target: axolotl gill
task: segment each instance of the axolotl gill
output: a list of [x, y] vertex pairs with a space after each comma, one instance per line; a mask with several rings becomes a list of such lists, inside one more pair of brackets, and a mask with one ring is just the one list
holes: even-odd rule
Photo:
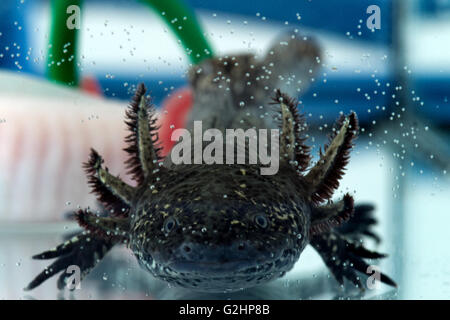
[[[313, 38], [290, 34], [278, 39], [265, 56], [242, 54], [208, 59], [190, 68], [189, 77], [195, 103], [186, 128], [191, 129], [193, 121], [202, 121], [203, 129], [214, 128], [223, 131], [227, 128], [279, 129], [279, 171], [273, 175], [260, 175], [260, 164], [172, 164], [169, 156], [162, 160], [158, 139], [156, 114], [143, 84], [139, 85], [126, 112], [126, 120], [130, 133], [126, 139], [129, 158], [126, 164], [136, 184], [131, 186], [109, 172], [99, 154], [93, 149], [89, 160], [84, 164], [90, 185], [106, 212], [99, 215], [88, 209], [78, 211], [75, 215], [83, 231], [55, 248], [34, 256], [35, 259], [57, 259], [26, 287], [29, 291], [70, 265], [79, 265], [84, 278], [113, 246], [124, 244], [133, 252], [140, 264], [156, 277], [169, 283], [194, 290], [210, 292], [234, 291], [259, 285], [282, 276], [293, 268], [307, 244], [315, 248], [340, 284], [346, 279], [362, 289], [361, 277], [369, 266], [365, 259], [379, 259], [385, 255], [366, 249], [359, 239], [364, 235], [378, 239], [369, 229], [374, 222], [371, 205], [355, 205], [352, 195], [346, 193], [340, 200], [330, 201], [342, 178], [358, 129], [358, 121], [355, 113], [340, 117], [331, 131], [329, 142], [321, 152], [318, 161], [312, 165], [305, 120], [298, 110], [298, 103], [290, 97], [305, 91], [320, 66], [321, 50]], [[62, 272], [57, 283], [60, 289], [65, 287], [70, 274]], [[388, 276], [381, 274], [380, 281], [396, 286]]]

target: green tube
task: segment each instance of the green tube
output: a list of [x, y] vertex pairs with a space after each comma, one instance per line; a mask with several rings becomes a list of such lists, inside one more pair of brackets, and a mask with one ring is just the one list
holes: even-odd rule
[[47, 75], [50, 80], [66, 84], [70, 86], [78, 86], [77, 57], [77, 49], [78, 29], [73, 27], [74, 19], [80, 19], [80, 16], [73, 16], [81, 12], [69, 10], [67, 13], [69, 7], [74, 5], [81, 9], [82, 0], [51, 0], [51, 28], [48, 52], [47, 55]]
[[[78, 32], [77, 28], [68, 28], [67, 23], [73, 22], [72, 17], [77, 12], [69, 10], [67, 13], [69, 7], [74, 5], [81, 9], [82, 0], [51, 0], [51, 27], [49, 45], [47, 56], [47, 75], [50, 80], [66, 84], [70, 86], [78, 86], [77, 53], [77, 48]], [[181, 0], [139, 0], [154, 8], [170, 27], [180, 40], [191, 62], [196, 64], [206, 58], [213, 56], [212, 50], [200, 27], [194, 14]]]
[[192, 63], [196, 64], [206, 58], [212, 57], [213, 55], [212, 49], [204, 35], [200, 26], [193, 12], [180, 0], [139, 0], [153, 7], [165, 21], [180, 40], [184, 48]]

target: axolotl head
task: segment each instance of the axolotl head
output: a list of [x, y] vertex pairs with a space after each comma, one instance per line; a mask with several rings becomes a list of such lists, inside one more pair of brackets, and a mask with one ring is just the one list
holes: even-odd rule
[[181, 166], [143, 194], [135, 212], [135, 218], [131, 226], [131, 246], [141, 264], [157, 277], [175, 285], [203, 291], [231, 291], [254, 286], [281, 276], [293, 267], [307, 243], [309, 235], [309, 209], [299, 195], [292, 191], [292, 173], [282, 169], [275, 176], [262, 176], [256, 166], [201, 165]]

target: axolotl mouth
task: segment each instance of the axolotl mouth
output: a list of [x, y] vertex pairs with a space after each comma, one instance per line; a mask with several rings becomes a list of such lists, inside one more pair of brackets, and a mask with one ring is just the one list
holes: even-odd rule
[[287, 248], [276, 253], [264, 252], [253, 248], [247, 243], [241, 243], [224, 246], [208, 246], [191, 243], [183, 243], [176, 252], [172, 252], [171, 258], [167, 261], [160, 261], [160, 255], [156, 253], [152, 256], [140, 257], [140, 262], [156, 277], [175, 285], [198, 291], [215, 292], [231, 292], [261, 284], [282, 276], [291, 269], [299, 257], [301, 251], [291, 248]]

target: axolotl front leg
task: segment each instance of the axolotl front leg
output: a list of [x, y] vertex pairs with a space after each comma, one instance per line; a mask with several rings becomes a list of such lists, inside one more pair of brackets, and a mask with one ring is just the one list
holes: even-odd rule
[[[372, 216], [373, 206], [367, 205], [355, 205], [353, 217], [347, 222], [331, 231], [316, 235], [311, 238], [310, 243], [314, 249], [318, 252], [333, 275], [340, 285], [344, 285], [344, 278], [348, 279], [362, 290], [365, 288], [358, 273], [367, 276], [372, 274], [368, 264], [364, 259], [377, 259], [386, 257], [386, 255], [376, 252], [367, 250], [361, 243], [363, 236], [371, 237], [378, 243], [380, 240], [377, 235], [372, 232], [369, 228], [377, 222]], [[386, 284], [396, 287], [396, 283], [383, 273], [380, 273], [378, 280]]]

